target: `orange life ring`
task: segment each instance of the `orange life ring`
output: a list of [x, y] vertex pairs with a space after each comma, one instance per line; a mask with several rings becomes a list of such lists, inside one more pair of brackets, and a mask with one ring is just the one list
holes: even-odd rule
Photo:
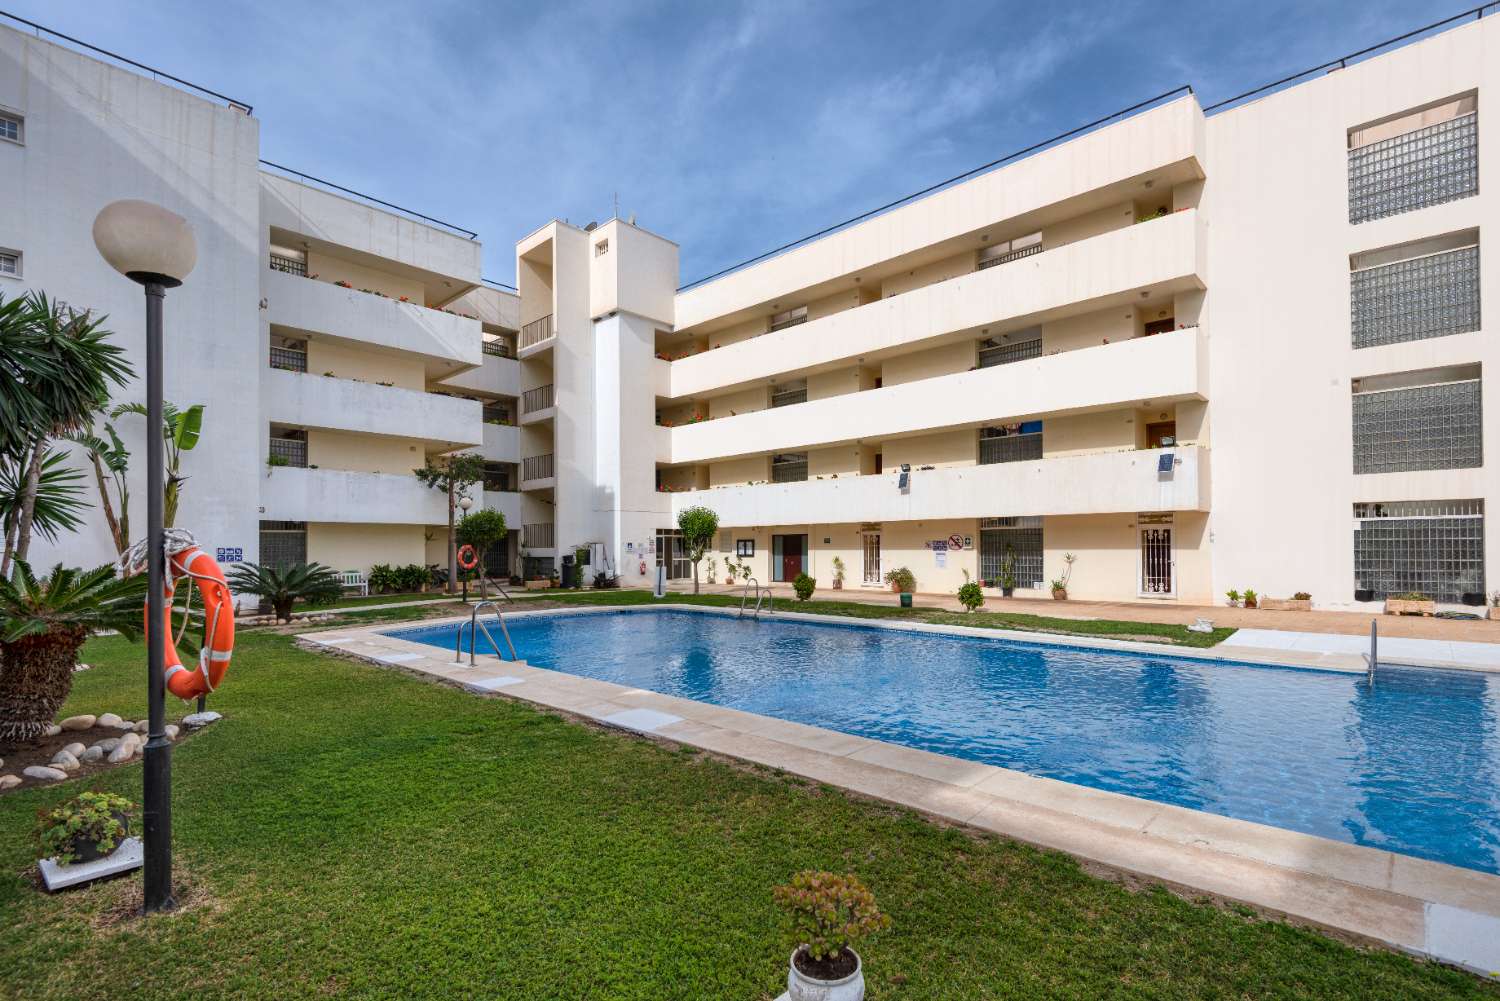
[[639, 574], [643, 576], [647, 574], [647, 566], [645, 561], [640, 561], [639, 568]]
[[470, 570], [476, 568], [478, 561], [478, 557], [475, 548], [471, 545], [465, 544], [458, 549], [456, 556], [458, 565], [465, 570]]
[[[214, 691], [219, 686], [230, 664], [234, 639], [234, 607], [231, 593], [221, 569], [213, 557], [192, 544], [168, 556], [164, 589], [166, 636], [164, 666], [168, 691], [182, 699], [191, 700]], [[190, 671], [182, 665], [173, 640], [171, 616], [176, 580], [183, 577], [191, 578], [196, 583], [204, 604], [205, 631], [197, 671]]]

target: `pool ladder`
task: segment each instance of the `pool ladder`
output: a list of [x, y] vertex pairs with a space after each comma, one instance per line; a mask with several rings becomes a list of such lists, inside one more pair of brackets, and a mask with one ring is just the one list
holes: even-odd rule
[[753, 591], [756, 600], [751, 613], [752, 617], [758, 619], [761, 608], [762, 599], [765, 601], [768, 613], [774, 614], [774, 597], [772, 591], [767, 587], [761, 587], [756, 579], [752, 577], [748, 577], [745, 582], [739, 614], [740, 619], [745, 616], [747, 602]]
[[1378, 661], [1377, 656], [1377, 620], [1372, 618], [1370, 628], [1370, 649], [1368, 654], [1364, 655], [1367, 662], [1367, 675], [1369, 687], [1373, 688], [1375, 683], [1375, 674]]
[[[487, 606], [493, 610], [510, 653], [510, 659], [515, 662], [518, 658], [501, 610], [496, 601], [482, 600], [474, 605], [471, 611], [471, 620], [467, 627], [470, 638], [470, 666], [475, 666], [475, 650], [477, 646], [477, 634], [482, 632], [489, 641], [497, 657], [504, 659], [503, 654], [485, 625], [478, 617], [480, 611]], [[462, 623], [458, 630], [455, 643], [455, 663], [461, 663], [462, 642], [466, 628]]]

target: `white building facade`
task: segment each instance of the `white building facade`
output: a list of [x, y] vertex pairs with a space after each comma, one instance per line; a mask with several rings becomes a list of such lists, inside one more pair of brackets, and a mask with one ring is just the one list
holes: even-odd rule
[[[482, 496], [515, 530], [506, 570], [542, 574], [583, 546], [593, 570], [617, 570], [627, 585], [691, 574], [673, 529], [679, 511], [700, 503], [718, 512], [717, 578], [734, 559], [765, 584], [809, 573], [822, 587], [879, 588], [892, 568], [910, 568], [922, 591], [952, 592], [968, 577], [1043, 598], [1060, 579], [1074, 598], [1212, 604], [1232, 588], [1346, 608], [1415, 590], [1455, 605], [1485, 601], [1498, 539], [1484, 528], [1500, 465], [1486, 461], [1485, 375], [1500, 361], [1482, 323], [1500, 278], [1480, 246], [1499, 222], [1496, 131], [1478, 123], [1500, 86], [1500, 20], [1486, 18], [1209, 115], [1187, 94], [704, 283], [680, 289], [677, 245], [626, 220], [581, 228], [554, 220], [516, 243], [516, 294], [481, 284], [479, 243], [449, 229], [362, 204], [260, 167], [254, 118], [10, 31], [0, 34], [0, 110], [24, 118], [24, 141], [0, 145], [0, 168], [21, 170], [24, 212], [0, 222], [0, 245], [25, 255], [14, 281], [110, 312], [129, 343], [140, 342], [137, 296], [93, 255], [86, 222], [114, 197], [147, 197], [189, 216], [200, 236], [200, 272], [168, 301], [171, 330], [196, 331], [203, 352], [169, 351], [169, 398], [211, 398], [205, 456], [195, 455], [183, 523], [260, 555], [303, 531], [303, 556], [341, 567], [440, 560], [445, 501], [409, 475], [424, 456], [481, 448], [494, 467]], [[140, 125], [169, 111], [180, 133]]]

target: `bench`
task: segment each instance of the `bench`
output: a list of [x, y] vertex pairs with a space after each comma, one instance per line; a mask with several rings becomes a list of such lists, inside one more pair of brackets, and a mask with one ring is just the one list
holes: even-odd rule
[[368, 579], [366, 575], [357, 571], [346, 571], [339, 574], [339, 583], [344, 590], [354, 589], [361, 596], [368, 596]]

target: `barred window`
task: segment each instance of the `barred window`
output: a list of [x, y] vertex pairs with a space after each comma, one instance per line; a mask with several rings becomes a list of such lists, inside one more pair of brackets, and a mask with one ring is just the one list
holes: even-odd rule
[[[1349, 221], [1356, 224], [1477, 194], [1478, 182], [1477, 112], [1473, 96], [1448, 103], [1446, 110], [1464, 113], [1359, 145], [1365, 136], [1384, 136], [1390, 129], [1377, 126], [1352, 131], [1348, 156]], [[1444, 108], [1408, 116], [1412, 124], [1442, 115]], [[1408, 119], [1404, 118], [1393, 123], [1397, 128]]]
[[1002, 517], [982, 519], [980, 523], [980, 553], [979, 574], [982, 581], [993, 581], [995, 586], [1001, 586], [1009, 560], [1017, 587], [1041, 587], [1044, 582], [1043, 557], [1044, 553], [1042, 519], [1038, 517]]
[[1480, 329], [1479, 247], [1473, 245], [1437, 253], [1430, 253], [1351, 272], [1351, 328], [1354, 348], [1360, 348], [1425, 339]]
[[1437, 601], [1458, 602], [1469, 596], [1485, 594], [1483, 501], [1465, 501], [1374, 503], [1354, 504], [1355, 525], [1353, 545], [1356, 588], [1372, 590], [1376, 599], [1415, 591]]
[[269, 440], [269, 450], [270, 464], [297, 467], [308, 467], [307, 443], [305, 438], [293, 438], [272, 436]]
[[294, 564], [307, 562], [307, 527], [306, 522], [261, 520], [259, 528], [260, 565], [281, 569]]
[[1358, 474], [1438, 469], [1474, 468], [1482, 465], [1481, 381], [1473, 380], [1360, 393], [1353, 395], [1353, 471]]

